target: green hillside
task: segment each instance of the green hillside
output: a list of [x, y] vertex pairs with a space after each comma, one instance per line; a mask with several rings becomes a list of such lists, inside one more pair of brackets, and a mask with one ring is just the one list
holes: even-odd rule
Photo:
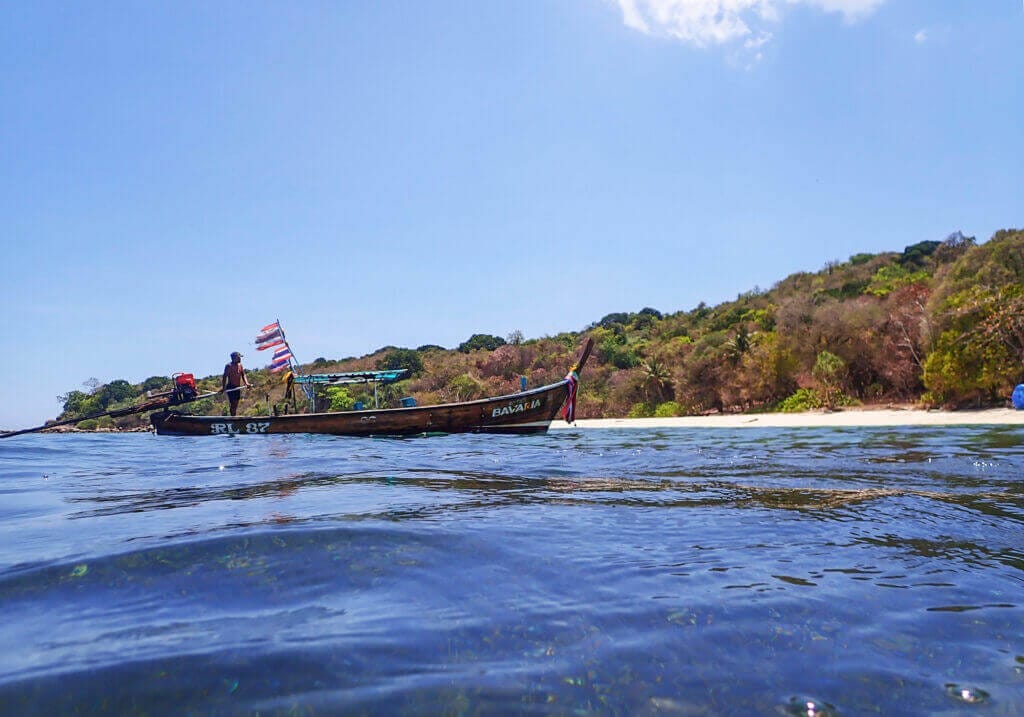
[[[393, 406], [401, 396], [414, 396], [420, 404], [465, 400], [517, 391], [523, 375], [532, 387], [562, 379], [586, 336], [595, 339], [595, 351], [582, 376], [578, 417], [666, 416], [726, 412], [772, 411], [896, 402], [955, 408], [1004, 405], [1013, 387], [1024, 379], [1024, 230], [1001, 230], [983, 245], [957, 232], [943, 241], [925, 241], [894, 252], [854, 255], [845, 261], [830, 262], [819, 271], [794, 273], [767, 290], [754, 289], [729, 302], [666, 314], [652, 308], [609, 314], [580, 330], [540, 338], [475, 334], [458, 347], [386, 347], [363, 357], [342, 359], [320, 358], [301, 369], [307, 373], [409, 367], [411, 378], [380, 389], [379, 399]], [[137, 386], [120, 380], [65, 395], [62, 419], [133, 403], [148, 390], [169, 386], [170, 378], [153, 377]], [[252, 416], [288, 410], [280, 377], [259, 369], [248, 371], [253, 389], [244, 397], [241, 412]], [[317, 410], [349, 408], [356, 400], [372, 406], [373, 392], [335, 387], [318, 394]], [[190, 405], [195, 413], [222, 414], [227, 402], [220, 396]], [[141, 425], [146, 416], [133, 416], [82, 427]], [[219, 389], [219, 375], [201, 380], [200, 390]]]

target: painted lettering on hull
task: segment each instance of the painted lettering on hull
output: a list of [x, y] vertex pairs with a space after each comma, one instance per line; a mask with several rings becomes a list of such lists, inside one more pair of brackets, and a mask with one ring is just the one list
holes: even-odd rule
[[245, 433], [252, 434], [266, 433], [270, 425], [270, 422], [248, 422], [237, 427], [234, 422], [216, 422], [210, 424], [210, 432], [214, 435], [237, 435]]
[[492, 418], [496, 418], [525, 412], [539, 408], [542, 403], [541, 399], [534, 399], [531, 401], [527, 401], [515, 403], [500, 407], [492, 409]]

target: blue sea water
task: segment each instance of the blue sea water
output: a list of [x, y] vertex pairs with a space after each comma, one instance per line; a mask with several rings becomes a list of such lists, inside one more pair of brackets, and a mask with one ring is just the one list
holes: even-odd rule
[[175, 438], [141, 434], [29, 435], [0, 441], [0, 714], [198, 714], [905, 715], [1024, 715], [1024, 430], [1002, 427], [867, 429], [558, 430], [541, 437], [456, 436], [404, 439], [357, 439], [317, 436]]

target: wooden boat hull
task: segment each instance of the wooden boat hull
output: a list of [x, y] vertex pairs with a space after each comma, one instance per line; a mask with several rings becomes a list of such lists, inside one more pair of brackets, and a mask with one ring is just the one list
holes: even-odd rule
[[406, 436], [430, 434], [473, 433], [526, 434], [545, 433], [568, 396], [570, 381], [563, 381], [520, 393], [468, 402], [392, 409], [272, 416], [190, 416], [171, 411], [152, 413], [150, 419], [157, 434], [201, 436], [218, 435], [248, 435], [300, 433], [352, 436]]

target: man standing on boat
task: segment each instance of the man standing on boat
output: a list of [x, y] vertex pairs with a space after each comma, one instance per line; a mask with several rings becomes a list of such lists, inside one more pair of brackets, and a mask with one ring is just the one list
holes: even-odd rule
[[236, 416], [242, 388], [252, 388], [247, 380], [244, 369], [241, 363], [242, 354], [236, 351], [230, 354], [231, 362], [225, 366], [222, 378], [222, 392], [226, 393], [228, 398], [231, 416]]

